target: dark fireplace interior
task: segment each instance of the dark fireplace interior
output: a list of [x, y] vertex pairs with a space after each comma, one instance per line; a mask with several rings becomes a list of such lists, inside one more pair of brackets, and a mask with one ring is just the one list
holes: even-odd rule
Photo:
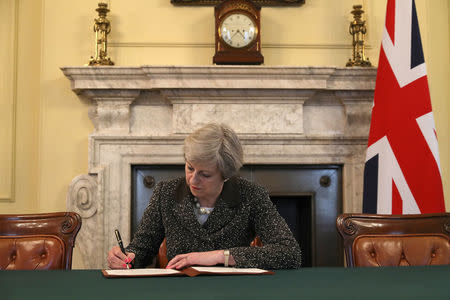
[[[280, 213], [285, 219], [291, 230], [302, 248], [303, 262], [303, 267], [330, 266], [343, 266], [344, 261], [341, 241], [336, 230], [335, 223], [336, 218], [342, 211], [342, 167], [337, 165], [246, 165], [240, 171], [241, 176], [261, 184], [267, 188], [271, 199]], [[184, 176], [184, 165], [133, 165], [132, 170], [131, 234], [133, 235], [153, 192], [154, 185], [162, 180]]]

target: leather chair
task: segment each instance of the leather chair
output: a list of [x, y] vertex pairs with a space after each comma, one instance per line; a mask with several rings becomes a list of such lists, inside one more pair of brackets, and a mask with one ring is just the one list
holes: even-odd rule
[[[159, 268], [164, 268], [166, 267], [168, 263], [167, 252], [166, 243], [166, 239], [164, 239], [159, 249], [159, 251], [156, 260], [156, 267]], [[251, 242], [250, 246], [262, 246], [262, 243], [259, 237], [258, 236]]]
[[353, 267], [364, 266], [398, 266], [421, 265], [450, 265], [450, 213], [442, 213], [440, 214], [397, 215], [353, 214], [343, 214], [338, 217], [336, 222], [337, 228], [344, 241], [347, 266]]
[[73, 212], [59, 212], [57, 213], [13, 215], [0, 215], [0, 270], [67, 269], [71, 269], [72, 261], [72, 254], [76, 236], [81, 226], [81, 217], [77, 214]]

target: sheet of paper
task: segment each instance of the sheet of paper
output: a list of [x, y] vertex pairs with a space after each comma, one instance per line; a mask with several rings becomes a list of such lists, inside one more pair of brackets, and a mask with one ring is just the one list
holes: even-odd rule
[[181, 272], [176, 270], [170, 269], [148, 268], [147, 269], [143, 269], [111, 270], [105, 270], [105, 271], [108, 275], [123, 276], [142, 276], [161, 275], [168, 275], [177, 274]]
[[268, 272], [266, 270], [255, 268], [240, 268], [220, 267], [191, 267], [194, 269], [200, 272], [222, 273], [251, 273], [256, 274]]

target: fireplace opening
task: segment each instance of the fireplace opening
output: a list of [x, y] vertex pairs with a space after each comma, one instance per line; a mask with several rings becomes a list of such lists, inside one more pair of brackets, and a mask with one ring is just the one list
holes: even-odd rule
[[[259, 183], [267, 188], [271, 199], [281, 215], [286, 221], [302, 249], [303, 267], [328, 266], [343, 266], [343, 258], [342, 243], [336, 230], [335, 224], [336, 216], [342, 212], [342, 167], [338, 165], [245, 165], [240, 172], [240, 176]], [[162, 180], [184, 176], [184, 165], [132, 165], [131, 235], [133, 235], [147, 206], [155, 185]]]
[[272, 200], [281, 216], [285, 219], [294, 236], [302, 247], [302, 265], [305, 267], [312, 267], [312, 244], [313, 246], [312, 237], [312, 214], [311, 197], [303, 195], [295, 196], [270, 195], [271, 200]]

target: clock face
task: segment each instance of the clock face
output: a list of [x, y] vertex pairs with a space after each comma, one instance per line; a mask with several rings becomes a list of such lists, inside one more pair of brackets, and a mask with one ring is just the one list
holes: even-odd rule
[[244, 14], [239, 13], [235, 13], [228, 16], [222, 21], [219, 34], [225, 43], [230, 46], [234, 48], [242, 48], [248, 45], [256, 39], [257, 32], [255, 24], [251, 18]]

